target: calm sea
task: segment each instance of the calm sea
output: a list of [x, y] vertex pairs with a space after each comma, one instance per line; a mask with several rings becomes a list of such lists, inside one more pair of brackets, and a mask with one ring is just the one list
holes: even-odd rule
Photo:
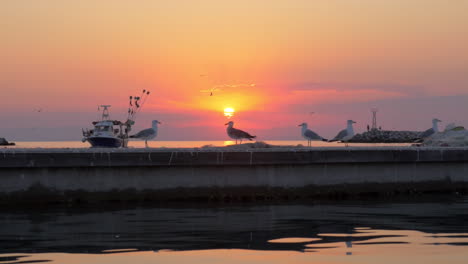
[[0, 212], [0, 263], [101, 263], [121, 264], [126, 263], [197, 263], [201, 264], [236, 263], [274, 264], [278, 263], [347, 263], [372, 264], [379, 263], [398, 264], [402, 263], [421, 264], [435, 263], [466, 264], [468, 260], [468, 196], [441, 196], [422, 201], [407, 197], [402, 201], [385, 202], [373, 201], [353, 201], [307, 204], [285, 204], [248, 206], [234, 205], [183, 205], [107, 206], [29, 208], [3, 208]]
[[[17, 141], [15, 146], [8, 146], [8, 148], [89, 148], [90, 144], [86, 142], [76, 141], [22, 141], [18, 142]], [[156, 148], [166, 147], [167, 148], [194, 148], [211, 145], [214, 146], [223, 146], [236, 144], [234, 141], [148, 141], [149, 147]], [[273, 145], [288, 146], [296, 146], [300, 144], [307, 146], [307, 141], [302, 140], [289, 140], [285, 141], [275, 140], [267, 140], [263, 142]], [[342, 147], [346, 144], [335, 142], [323, 142], [312, 142], [312, 147]], [[404, 144], [400, 143], [394, 144], [387, 144], [381, 143], [377, 144], [357, 143], [350, 143], [349, 146], [408, 146], [409, 144]], [[145, 146], [144, 141], [129, 141], [129, 148], [144, 148]]]

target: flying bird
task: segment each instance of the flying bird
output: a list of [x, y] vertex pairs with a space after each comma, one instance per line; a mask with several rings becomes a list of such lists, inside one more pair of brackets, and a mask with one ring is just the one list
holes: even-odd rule
[[153, 120], [152, 123], [152, 127], [147, 129], [142, 130], [136, 134], [135, 135], [131, 135], [130, 138], [136, 138], [145, 140], [145, 144], [146, 148], [148, 148], [148, 144], [147, 141], [156, 138], [158, 133], [158, 124], [162, 124], [157, 120]]
[[302, 127], [301, 129], [301, 133], [303, 137], [307, 140], [308, 140], [308, 145], [310, 148], [311, 144], [311, 141], [328, 141], [328, 140], [318, 135], [318, 134], [311, 130], [306, 127], [308, 127], [307, 123], [303, 123], [299, 125], [297, 125]]
[[210, 96], [213, 96], [215, 91], [217, 92], [218, 91], [222, 91], [216, 87], [212, 87], [212, 88], [204, 90], [200, 90], [200, 92], [209, 93], [210, 93]]
[[236, 145], [237, 143], [237, 141], [240, 140], [240, 144], [242, 144], [242, 141], [244, 138], [250, 140], [251, 142], [252, 138], [256, 138], [256, 136], [253, 136], [246, 132], [235, 128], [233, 128], [234, 123], [233, 121], [230, 121], [224, 125], [228, 125], [227, 129], [227, 133], [229, 137], [236, 140]]
[[347, 120], [347, 128], [340, 131], [330, 142], [337, 141], [347, 141], [351, 139], [354, 135], [353, 124], [356, 123], [355, 121], [351, 120]]

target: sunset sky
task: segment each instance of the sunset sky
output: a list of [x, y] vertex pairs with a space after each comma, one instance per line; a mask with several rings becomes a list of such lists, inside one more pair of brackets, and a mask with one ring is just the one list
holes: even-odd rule
[[[132, 1], [128, 0], [69, 0], [16, 0], [0, 2], [0, 136], [12, 140], [81, 140], [81, 128], [87, 128], [98, 117], [97, 104], [112, 104], [111, 117], [124, 121], [129, 95], [138, 95], [143, 88], [152, 92], [137, 122], [136, 130], [149, 127], [153, 118], [161, 121], [159, 140], [226, 140], [224, 108], [233, 107], [235, 126], [257, 135], [259, 140], [278, 139], [300, 139], [300, 123], [307, 122], [312, 129], [326, 137], [333, 137], [351, 119], [357, 121], [355, 132], [363, 132], [371, 120], [370, 108], [379, 108], [378, 120], [383, 129], [422, 130], [429, 128], [433, 117], [441, 118], [443, 127], [452, 121], [468, 128], [468, 1], [464, 0], [322, 0], [241, 0], [231, 1], [209, 0]], [[213, 96], [203, 90], [213, 89]]]

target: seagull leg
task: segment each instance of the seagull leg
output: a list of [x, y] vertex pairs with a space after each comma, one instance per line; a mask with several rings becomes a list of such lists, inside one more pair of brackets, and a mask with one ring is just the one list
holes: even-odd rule
[[148, 148], [147, 140], [145, 140], [145, 147]]

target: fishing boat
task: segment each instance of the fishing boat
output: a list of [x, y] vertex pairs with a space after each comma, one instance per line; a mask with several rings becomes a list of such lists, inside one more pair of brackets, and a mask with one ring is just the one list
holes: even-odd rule
[[129, 138], [124, 136], [128, 133], [126, 133], [126, 125], [118, 120], [110, 120], [109, 115], [109, 109], [112, 105], [102, 105], [99, 107], [103, 109], [102, 116], [102, 120], [92, 122], [95, 128], [88, 130], [89, 129], [83, 130], [83, 142], [88, 141], [92, 147], [112, 147], [114, 148], [127, 146], [125, 141]]
[[110, 105], [99, 105], [98, 110], [102, 109], [102, 115], [101, 120], [92, 122], [94, 129], [82, 129], [83, 137], [82, 141], [90, 143], [92, 147], [111, 147], [109, 148], [127, 147], [129, 135], [132, 127], [135, 123], [136, 115], [140, 111], [150, 92], [145, 90], [143, 90], [142, 96], [130, 96], [127, 120], [124, 122], [110, 119], [109, 111]]

